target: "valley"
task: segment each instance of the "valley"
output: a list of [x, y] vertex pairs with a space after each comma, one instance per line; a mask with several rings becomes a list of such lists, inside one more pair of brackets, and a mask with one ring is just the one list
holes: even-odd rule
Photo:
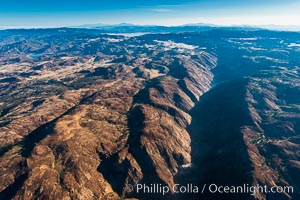
[[[153, 33], [135, 34], [105, 33], [98, 29], [68, 28], [52, 29], [0, 30], [0, 199], [198, 199], [202, 197], [209, 199], [297, 199], [300, 195], [300, 134], [300, 33], [271, 31], [216, 28], [186, 32]], [[184, 184], [192, 183], [198, 185], [214, 183], [222, 185], [240, 185], [293, 186], [294, 193], [227, 194], [170, 194], [165, 195], [140, 193], [126, 190], [126, 185], [149, 184], [154, 183], [170, 187], [177, 183]]]

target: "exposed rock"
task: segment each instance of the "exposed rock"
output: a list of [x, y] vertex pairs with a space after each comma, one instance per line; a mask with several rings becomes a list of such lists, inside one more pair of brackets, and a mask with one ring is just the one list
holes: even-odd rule
[[223, 199], [240, 198], [244, 199], [299, 198], [299, 155], [300, 112], [299, 107], [299, 51], [285, 42], [291, 40], [300, 41], [299, 34], [262, 31], [256, 32], [214, 30], [197, 33], [152, 34], [130, 37], [118, 35], [102, 35], [96, 30], [66, 29], [62, 30], [22, 30], [14, 40], [4, 35], [0, 50], [0, 199], [136, 199], [177, 199], [198, 198], [200, 194], [169, 194], [163, 197], [126, 191], [125, 185], [160, 183], [171, 187], [176, 183], [216, 183], [224, 185], [261, 184], [269, 186], [294, 186], [294, 193], [268, 194], [219, 195], [201, 194], [204, 198]]

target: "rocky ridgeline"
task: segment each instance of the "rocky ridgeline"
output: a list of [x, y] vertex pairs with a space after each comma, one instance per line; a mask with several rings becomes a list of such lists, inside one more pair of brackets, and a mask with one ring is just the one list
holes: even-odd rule
[[[215, 199], [299, 199], [299, 153], [300, 149], [299, 132], [299, 87], [299, 50], [300, 34], [273, 31], [211, 30], [201, 32], [139, 35], [102, 35], [96, 30], [88, 29], [38, 30], [4, 32], [0, 37], [0, 129], [0, 199], [119, 199], [123, 198], [156, 199], [197, 199], [201, 197]], [[294, 186], [294, 193], [258, 194], [213, 194], [206, 192], [202, 194], [169, 194], [165, 196], [130, 192], [124, 188], [128, 183], [134, 187], [139, 183], [148, 185], [155, 183], [170, 187], [176, 183], [201, 185], [212, 183], [220, 185], [239, 185]]]
[[[27, 40], [2, 47], [3, 54], [7, 56], [0, 61], [7, 66], [1, 68], [3, 77], [16, 77], [10, 84], [3, 78], [1, 100], [3, 108], [1, 133], [1, 195], [8, 198], [89, 199], [117, 199], [135, 194], [128, 194], [123, 189], [126, 184], [148, 183], [157, 181], [171, 186], [180, 166], [191, 163], [191, 140], [186, 129], [191, 121], [189, 111], [199, 99], [201, 95], [209, 89], [213, 76], [211, 71], [216, 65], [215, 57], [205, 52], [195, 49], [186, 49], [174, 46], [167, 51], [165, 45], [139, 39], [130, 39], [105, 36], [99, 38], [78, 37], [64, 40], [58, 38], [49, 40], [46, 36], [39, 44], [31, 40]], [[31, 58], [23, 54], [39, 54], [38, 58]], [[19, 58], [17, 62], [7, 60], [8, 56]], [[14, 94], [18, 97], [15, 103]], [[189, 54], [194, 53], [193, 59]]]

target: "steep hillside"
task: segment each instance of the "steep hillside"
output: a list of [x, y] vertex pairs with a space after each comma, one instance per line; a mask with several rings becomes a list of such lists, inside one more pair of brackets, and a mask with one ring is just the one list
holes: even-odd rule
[[[125, 196], [136, 196], [136, 194], [127, 194], [124, 188], [127, 184], [148, 183], [155, 181], [171, 186], [180, 166], [191, 162], [190, 138], [186, 128], [192, 119], [188, 113], [200, 96], [209, 89], [213, 76], [210, 70], [216, 66], [216, 57], [199, 49], [181, 44], [148, 40], [119, 36], [87, 36], [74, 34], [67, 37], [53, 36], [37, 40], [33, 39], [2, 46], [1, 89], [1, 168], [1, 197], [17, 199], [21, 198], [80, 199], [118, 199]], [[10, 57], [17, 57], [17, 61], [11, 60]]]
[[[117, 35], [101, 34], [101, 30], [84, 29], [0, 30], [0, 199], [200, 199], [298, 199], [300, 195], [299, 158], [300, 108], [299, 55], [300, 33], [215, 29], [199, 32], [152, 34], [121, 34]], [[225, 194], [219, 193], [213, 194], [207, 190], [202, 192], [177, 194], [173, 192], [163, 195], [158, 192], [136, 192], [137, 184], [158, 184], [172, 188], [175, 184], [204, 186], [212, 183], [225, 186], [256, 185], [293, 187], [294, 192]]]

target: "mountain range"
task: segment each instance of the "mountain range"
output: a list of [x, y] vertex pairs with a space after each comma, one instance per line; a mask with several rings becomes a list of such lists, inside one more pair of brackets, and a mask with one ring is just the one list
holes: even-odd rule
[[[135, 26], [123, 24], [119, 26], [101, 26], [94, 28], [14, 29], [0, 31], [0, 199], [137, 199], [212, 199], [279, 200], [300, 198], [300, 38], [299, 32], [274, 31], [241, 27], [184, 26], [180, 27], [148, 26]], [[171, 193], [137, 192], [137, 186], [155, 184], [171, 188], [177, 184], [182, 185], [257, 186], [287, 188], [279, 192], [212, 193], [207, 190], [197, 193]]]

